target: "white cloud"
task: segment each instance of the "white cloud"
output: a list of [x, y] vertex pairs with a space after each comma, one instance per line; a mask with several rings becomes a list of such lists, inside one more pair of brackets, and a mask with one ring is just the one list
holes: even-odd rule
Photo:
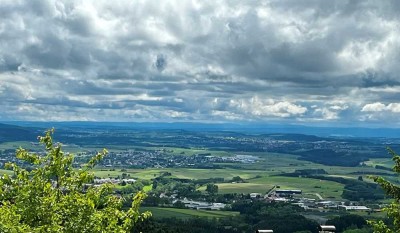
[[337, 111], [342, 111], [347, 109], [350, 107], [347, 105], [332, 105], [334, 106], [329, 106], [330, 109]]
[[254, 97], [250, 99], [230, 100], [230, 107], [235, 108], [239, 111], [243, 111], [247, 114], [250, 114], [256, 117], [266, 117], [270, 116], [275, 117], [284, 117], [284, 118], [288, 117], [299, 116], [307, 112], [307, 108], [303, 106], [288, 102], [289, 101], [283, 101], [277, 102], [271, 99], [263, 100], [257, 97]]
[[364, 105], [361, 111], [364, 112], [378, 112], [387, 111], [391, 112], [396, 113], [400, 112], [400, 103], [391, 103], [387, 105], [384, 104], [379, 102], [375, 102], [377, 103], [373, 103]]
[[396, 113], [400, 113], [400, 103], [390, 103], [389, 105], [388, 103], [387, 109], [392, 112]]
[[68, 1], [45, 0], [41, 1], [7, 1], [0, 5], [0, 106], [0, 119], [61, 120], [81, 119], [110, 121], [146, 119], [155, 120], [226, 120], [230, 121], [282, 119], [287, 120], [342, 120], [357, 121], [367, 114], [383, 113], [364, 120], [383, 119], [390, 114], [400, 112], [399, 86], [400, 34], [398, 12], [400, 6], [396, 2], [384, 3], [377, 1], [331, 1], [326, 4], [316, 4], [312, 1], [138, 1], [74, 0]]
[[328, 108], [319, 108], [314, 110], [314, 115], [320, 116], [316, 119], [321, 120], [335, 120], [339, 119], [338, 113], [337, 111], [333, 111]]

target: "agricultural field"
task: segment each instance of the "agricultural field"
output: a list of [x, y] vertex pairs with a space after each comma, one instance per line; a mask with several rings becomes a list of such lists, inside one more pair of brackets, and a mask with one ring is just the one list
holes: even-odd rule
[[121, 176], [123, 173], [130, 174], [130, 176], [134, 178], [147, 179], [151, 179], [158, 176], [162, 175], [164, 173], [168, 172], [172, 174], [170, 177], [174, 178], [189, 179], [199, 179], [218, 178], [231, 179], [236, 176], [239, 176], [245, 179], [253, 178], [259, 175], [268, 174], [264, 171], [260, 170], [251, 170], [229, 169], [201, 169], [179, 168], [150, 169], [109, 169], [99, 168], [94, 170], [94, 174], [99, 177], [112, 177]]
[[218, 211], [204, 210], [182, 209], [172, 208], [152, 207], [141, 207], [141, 212], [150, 211], [155, 218], [190, 218], [194, 217], [215, 218], [222, 218], [235, 216], [239, 215], [239, 212], [229, 211]]
[[[228, 193], [260, 193], [264, 194], [268, 191], [275, 186], [279, 187], [281, 189], [301, 189], [304, 195], [311, 196], [312, 198], [316, 198], [315, 194], [319, 194], [324, 199], [332, 199], [339, 200], [343, 199], [340, 196], [342, 193], [344, 185], [336, 182], [309, 178], [288, 177], [278, 176], [268, 176], [265, 177], [247, 180], [248, 183], [217, 183], [219, 192], [223, 194]], [[205, 191], [205, 186], [199, 188], [200, 191]]]
[[[32, 151], [43, 150], [43, 145], [39, 145], [37, 141], [33, 142], [25, 141], [15, 141], [13, 142], [6, 142], [0, 143], [0, 151], [3, 150], [15, 150], [21, 147], [21, 148], [26, 149]], [[67, 144], [61, 143], [62, 147], [65, 152], [74, 153], [78, 153], [89, 149], [83, 148], [77, 145], [71, 144]]]
[[31, 150], [35, 149], [39, 149], [42, 148], [38, 145], [27, 141], [14, 141], [12, 142], [6, 142], [0, 143], [0, 150], [6, 150], [8, 149], [15, 150], [21, 147], [25, 149]]
[[388, 158], [374, 158], [367, 161], [366, 160], [365, 164], [372, 167], [378, 166], [376, 165], [388, 168], [392, 168], [394, 165], [394, 163], [392, 159]]
[[301, 189], [304, 194], [314, 194], [318, 193], [325, 199], [341, 199], [340, 194], [341, 196], [344, 185], [336, 182], [316, 179], [310, 178], [290, 177], [274, 176], [267, 176], [269, 177], [264, 177], [252, 180], [251, 179], [251, 183], [260, 184], [270, 185], [270, 186], [274, 185], [278, 186], [282, 189]]
[[[260, 193], [265, 194], [269, 189], [273, 187], [273, 185], [267, 184], [246, 183], [215, 183], [218, 187], [218, 193], [224, 194], [231, 193], [242, 193], [246, 194], [253, 193]], [[199, 190], [204, 192], [206, 188], [207, 187], [203, 186], [198, 189]]]

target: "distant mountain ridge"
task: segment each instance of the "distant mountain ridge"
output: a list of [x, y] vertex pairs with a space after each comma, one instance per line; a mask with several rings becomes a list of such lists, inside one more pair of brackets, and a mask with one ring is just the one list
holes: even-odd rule
[[99, 129], [113, 128], [140, 129], [144, 130], [148, 129], [167, 130], [209, 131], [231, 131], [240, 133], [255, 134], [271, 134], [275, 133], [312, 135], [326, 137], [375, 137], [400, 138], [400, 128], [374, 128], [352, 127], [320, 127], [300, 125], [270, 124], [254, 123], [255, 124], [245, 123], [240, 123], [236, 124], [232, 123], [204, 123], [182, 122], [163, 123], [157, 122], [43, 122], [15, 121], [11, 122], [3, 122], [9, 125], [21, 126], [22, 127], [49, 128], [54, 127], [60, 129], [72, 129], [76, 128]]
[[40, 131], [38, 128], [28, 127], [22, 127], [22, 126], [6, 124], [0, 123], [0, 142], [13, 141], [36, 141]]

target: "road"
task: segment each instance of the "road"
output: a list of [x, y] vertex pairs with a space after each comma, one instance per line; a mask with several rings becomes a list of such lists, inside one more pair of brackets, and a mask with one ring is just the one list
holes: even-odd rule
[[320, 200], [324, 200], [324, 199], [319, 193], [315, 193], [315, 194]]
[[316, 195], [319, 199], [320, 200], [324, 200], [324, 198], [318, 193], [307, 193], [305, 194], [312, 195]]

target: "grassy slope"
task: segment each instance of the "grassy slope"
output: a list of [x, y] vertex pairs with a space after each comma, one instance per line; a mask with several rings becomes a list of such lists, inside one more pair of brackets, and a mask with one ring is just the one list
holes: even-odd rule
[[238, 212], [228, 211], [214, 211], [204, 210], [182, 209], [171, 208], [153, 207], [143, 207], [142, 206], [141, 211], [148, 211], [152, 212], [153, 216], [156, 218], [166, 218], [170, 217], [183, 218], [200, 217], [213, 218], [222, 218], [231, 216], [235, 216], [239, 214]]
[[367, 161], [365, 162], [367, 165], [373, 167], [377, 165], [383, 166], [388, 168], [392, 168], [394, 165], [394, 163], [392, 159], [390, 158], [374, 158]]
[[[160, 175], [165, 172], [170, 172], [173, 177], [185, 179], [194, 179], [219, 178], [230, 179], [235, 176], [239, 176], [243, 178], [251, 178], [260, 175], [266, 174], [266, 171], [254, 170], [249, 170], [227, 169], [201, 169], [179, 168], [168, 168], [164, 169], [127, 169], [126, 173], [130, 174], [132, 178], [133, 177], [144, 179], [150, 179]], [[110, 171], [110, 169], [95, 169], [95, 175], [100, 177], [115, 176], [121, 175], [123, 172], [119, 169], [115, 169], [115, 171]]]

